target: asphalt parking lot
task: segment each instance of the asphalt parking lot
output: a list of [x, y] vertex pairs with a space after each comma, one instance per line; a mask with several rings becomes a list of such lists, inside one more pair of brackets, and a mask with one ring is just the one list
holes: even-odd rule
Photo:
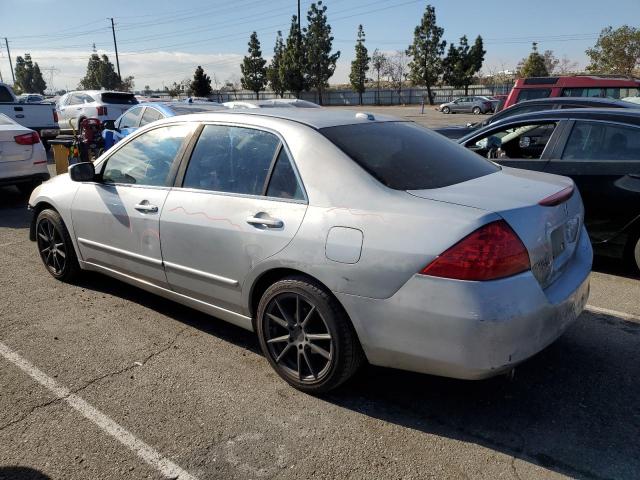
[[[514, 479], [536, 478], [637, 479], [640, 475], [640, 360], [640, 279], [628, 273], [620, 263], [597, 257], [588, 309], [557, 342], [517, 369], [514, 380], [500, 378], [477, 382], [466, 382], [371, 367], [366, 368], [347, 386], [319, 399], [291, 389], [274, 373], [260, 353], [256, 338], [249, 332], [100, 275], [86, 275], [75, 285], [58, 283], [46, 273], [28, 236], [29, 215], [25, 202], [12, 187], [0, 189], [0, 478], [68, 479], [109, 478], [287, 479], [292, 478], [407, 479], [443, 478]], [[407, 116], [428, 125], [462, 123], [479, 119], [472, 115], [448, 116], [415, 106], [365, 109]]]

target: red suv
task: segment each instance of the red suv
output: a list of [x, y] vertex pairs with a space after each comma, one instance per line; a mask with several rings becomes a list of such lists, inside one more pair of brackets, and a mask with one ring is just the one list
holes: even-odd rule
[[621, 77], [601, 75], [581, 75], [579, 76], [555, 77], [536, 77], [517, 79], [507, 99], [503, 108], [507, 108], [522, 101], [551, 97], [606, 97], [618, 99], [640, 95], [640, 80]]

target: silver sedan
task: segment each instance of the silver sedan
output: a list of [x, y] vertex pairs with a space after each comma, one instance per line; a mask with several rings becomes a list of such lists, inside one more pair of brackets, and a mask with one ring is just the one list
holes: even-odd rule
[[362, 362], [463, 379], [480, 379], [506, 372], [555, 340], [580, 314], [588, 298], [592, 250], [583, 224], [584, 212], [580, 195], [569, 178], [501, 167], [416, 124], [389, 117], [349, 111], [291, 108], [202, 114], [169, 118], [145, 126], [102, 155], [96, 162], [73, 165], [68, 173], [37, 187], [29, 201], [34, 214], [30, 233], [46, 269], [57, 279], [69, 281], [83, 270], [97, 271], [256, 332], [265, 356], [280, 376], [295, 387], [314, 394], [335, 388], [354, 374]]

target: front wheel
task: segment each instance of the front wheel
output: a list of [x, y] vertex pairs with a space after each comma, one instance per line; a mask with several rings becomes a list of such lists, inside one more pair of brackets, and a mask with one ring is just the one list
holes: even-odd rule
[[445, 106], [445, 107], [442, 108], [442, 113], [449, 114], [451, 112], [450, 108]]
[[289, 277], [277, 282], [267, 289], [261, 299], [258, 307], [256, 325], [261, 348], [271, 365], [282, 378], [295, 388], [308, 393], [323, 393], [335, 388], [350, 378], [356, 372], [363, 361], [363, 354], [355, 333], [346, 314], [335, 298], [313, 280], [303, 277]]
[[472, 111], [474, 115], [478, 115], [482, 112], [481, 111], [480, 107], [474, 107]]
[[71, 281], [78, 276], [80, 269], [73, 245], [69, 234], [59, 214], [54, 210], [50, 209], [46, 209], [39, 213], [36, 222], [36, 241], [39, 254], [44, 265], [49, 273], [55, 278], [62, 281]]

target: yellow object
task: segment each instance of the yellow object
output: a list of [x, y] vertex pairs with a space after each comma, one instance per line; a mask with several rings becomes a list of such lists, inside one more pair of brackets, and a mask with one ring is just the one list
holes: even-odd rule
[[56, 175], [62, 174], [67, 172], [69, 165], [69, 160], [70, 148], [65, 145], [61, 144], [52, 144], [51, 147], [53, 150], [53, 154], [55, 163], [56, 171]]

